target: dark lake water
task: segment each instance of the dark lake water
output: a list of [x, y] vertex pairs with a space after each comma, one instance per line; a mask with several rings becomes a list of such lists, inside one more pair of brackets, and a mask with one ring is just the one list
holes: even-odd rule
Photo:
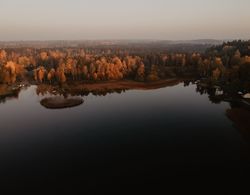
[[250, 168], [250, 158], [249, 141], [233, 121], [229, 119], [226, 113], [231, 107], [229, 103], [224, 102], [216, 104], [210, 101], [207, 94], [202, 95], [196, 92], [196, 85], [190, 85], [186, 87], [181, 83], [175, 86], [152, 90], [130, 90], [120, 94], [114, 93], [103, 96], [88, 95], [83, 97], [84, 103], [78, 107], [56, 110], [47, 109], [40, 105], [40, 100], [45, 97], [36, 95], [36, 86], [32, 86], [22, 90], [17, 99], [10, 99], [0, 104], [0, 158], [0, 177], [8, 186], [18, 189], [28, 184], [40, 188], [47, 184], [55, 188], [60, 188], [65, 185], [69, 188], [82, 183], [93, 189], [100, 185], [127, 184], [141, 185], [146, 184], [164, 184], [166, 178], [176, 179], [192, 176], [215, 176], [221, 178], [234, 175], [245, 176]]

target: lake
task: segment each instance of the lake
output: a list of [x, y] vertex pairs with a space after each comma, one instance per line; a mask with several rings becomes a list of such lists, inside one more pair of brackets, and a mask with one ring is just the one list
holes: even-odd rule
[[64, 109], [47, 109], [39, 103], [44, 97], [50, 97], [51, 95], [37, 95], [34, 85], [20, 91], [18, 98], [10, 98], [0, 104], [0, 154], [1, 158], [0, 165], [1, 178], [7, 185], [16, 189], [23, 188], [28, 184], [40, 188], [47, 185], [59, 188], [66, 184], [69, 188], [82, 183], [93, 189], [100, 185], [109, 185], [123, 183], [135, 185], [154, 184], [164, 183], [167, 178], [177, 179], [183, 177], [207, 175], [211, 176], [216, 174], [217, 179], [235, 175], [244, 177], [250, 169], [250, 143], [248, 138], [249, 126], [243, 128], [228, 117], [227, 112], [232, 106], [227, 102], [214, 103], [209, 99], [208, 94], [201, 94], [197, 92], [195, 83], [184, 87], [184, 83], [180, 83], [174, 86], [151, 90], [128, 90], [121, 93], [111, 93], [104, 96], [96, 96], [92, 94], [83, 97], [84, 103], [76, 107]]

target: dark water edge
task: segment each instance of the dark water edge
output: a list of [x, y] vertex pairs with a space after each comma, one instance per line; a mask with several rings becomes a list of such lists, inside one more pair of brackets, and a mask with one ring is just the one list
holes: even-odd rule
[[39, 103], [42, 98], [52, 95], [37, 95], [36, 86], [32, 86], [20, 92], [18, 99], [13, 99], [0, 104], [1, 125], [0, 138], [0, 171], [1, 185], [12, 190], [22, 190], [35, 192], [46, 191], [46, 187], [51, 187], [55, 191], [64, 189], [73, 190], [80, 186], [82, 191], [100, 191], [107, 188], [112, 191], [121, 190], [126, 186], [133, 186], [145, 189], [150, 186], [157, 188], [190, 181], [201, 182], [211, 178], [210, 183], [224, 181], [232, 182], [249, 176], [250, 165], [249, 134], [248, 111], [240, 111], [228, 102], [212, 103], [207, 94], [200, 95], [196, 90], [196, 85], [192, 84], [185, 87], [183, 83], [174, 86], [146, 91], [136, 90], [127, 91], [120, 94], [112, 93], [105, 96], [96, 96], [92, 94], [83, 97], [85, 103], [77, 107], [61, 110], [49, 110], [42, 107]]

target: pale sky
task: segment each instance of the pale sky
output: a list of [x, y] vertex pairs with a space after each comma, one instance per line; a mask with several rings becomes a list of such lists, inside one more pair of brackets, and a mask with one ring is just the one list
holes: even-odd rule
[[250, 39], [250, 0], [0, 0], [0, 41], [17, 40], [75, 40], [98, 39], [160, 39], [171, 40], [204, 39], [210, 38], [215, 39]]

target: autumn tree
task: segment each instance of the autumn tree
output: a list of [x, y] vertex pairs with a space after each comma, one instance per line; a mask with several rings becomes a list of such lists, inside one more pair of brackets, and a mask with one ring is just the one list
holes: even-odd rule
[[7, 58], [7, 52], [4, 50], [0, 50], [0, 65], [2, 65], [6, 62]]
[[50, 70], [47, 75], [47, 79], [50, 83], [54, 80], [56, 73], [55, 69], [54, 68], [50, 69]]
[[65, 83], [67, 79], [66, 78], [64, 71], [64, 68], [62, 67], [58, 67], [56, 70], [56, 76], [59, 83], [61, 84]]
[[46, 70], [43, 66], [39, 66], [39, 67], [33, 70], [33, 76], [35, 81], [40, 81], [38, 82], [43, 83], [44, 79], [45, 81], [47, 71]]
[[213, 70], [212, 75], [212, 77], [214, 80], [218, 80], [220, 77], [221, 76], [221, 72], [219, 68], [215, 68], [217, 69]]
[[152, 65], [151, 68], [151, 69], [148, 75], [147, 76], [147, 80], [150, 81], [155, 81], [159, 80], [158, 71], [158, 69], [156, 65]]
[[145, 67], [143, 63], [141, 63], [138, 68], [137, 70], [136, 79], [136, 80], [140, 81], [144, 81], [145, 73]]
[[28, 67], [31, 63], [29, 58], [26, 56], [22, 56], [18, 58], [18, 64], [25, 66], [23, 67]]
[[241, 59], [241, 54], [239, 50], [237, 50], [232, 58], [230, 63], [232, 67], [233, 66], [237, 66], [240, 65]]
[[18, 76], [19, 78], [20, 76], [20, 79], [24, 77], [24, 73], [25, 71], [23, 66], [12, 61], [8, 61], [1, 69], [1, 77], [4, 83], [11, 84], [16, 82]]

